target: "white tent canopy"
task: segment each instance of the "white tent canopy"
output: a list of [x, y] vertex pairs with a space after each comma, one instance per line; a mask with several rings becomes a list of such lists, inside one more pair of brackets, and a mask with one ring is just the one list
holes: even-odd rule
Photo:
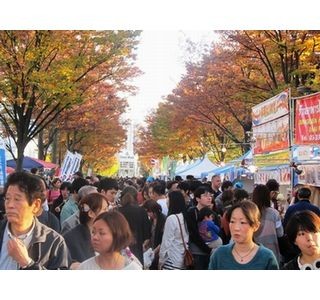
[[207, 176], [208, 172], [215, 168], [217, 168], [217, 165], [213, 164], [208, 158], [207, 156], [203, 157], [205, 158], [199, 159], [194, 163], [190, 165], [186, 166], [187, 167], [183, 169], [178, 171], [176, 171], [175, 175], [178, 175], [185, 179], [187, 175], [192, 175], [196, 178], [202, 178]]

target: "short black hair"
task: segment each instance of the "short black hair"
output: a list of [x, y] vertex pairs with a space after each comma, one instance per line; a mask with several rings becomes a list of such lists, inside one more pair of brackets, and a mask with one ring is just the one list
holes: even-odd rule
[[299, 189], [297, 195], [299, 200], [300, 199], [309, 199], [311, 195], [311, 191], [310, 189], [306, 187], [303, 187]]
[[320, 232], [320, 218], [317, 214], [313, 212], [308, 210], [303, 210], [305, 211], [299, 211], [292, 215], [289, 220], [286, 226], [285, 231], [287, 233], [288, 239], [292, 244], [294, 244], [297, 236], [298, 231], [316, 232]]
[[274, 179], [269, 179], [266, 184], [266, 185], [271, 193], [271, 191], [279, 191], [280, 186], [278, 182]]
[[98, 188], [98, 192], [101, 192], [102, 190], [107, 191], [113, 189], [118, 190], [119, 188], [119, 186], [117, 180], [112, 178], [102, 178], [104, 179], [100, 180]]
[[71, 185], [71, 193], [78, 193], [79, 189], [84, 186], [87, 185], [89, 185], [89, 183], [86, 179], [79, 177], [75, 179], [74, 179]]
[[42, 203], [45, 199], [45, 196], [43, 192], [43, 188], [41, 182], [41, 178], [38, 176], [30, 173], [24, 172], [15, 172], [11, 174], [7, 177], [7, 182], [4, 189], [4, 194], [6, 194], [9, 187], [9, 186], [13, 186], [16, 185], [19, 189], [21, 192], [25, 193], [29, 204], [29, 206], [37, 199], [41, 199]]
[[214, 213], [213, 210], [208, 207], [204, 207], [200, 209], [199, 214], [198, 221], [201, 221], [199, 222], [203, 221], [205, 217], [210, 217], [212, 215], [213, 217]]

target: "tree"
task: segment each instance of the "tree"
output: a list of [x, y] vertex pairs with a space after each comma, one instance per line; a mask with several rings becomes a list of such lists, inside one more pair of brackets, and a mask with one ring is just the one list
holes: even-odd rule
[[[0, 120], [4, 129], [4, 135], [12, 137], [17, 148], [17, 171], [22, 168], [23, 155], [26, 145], [54, 120], [66, 109], [82, 103], [96, 85], [102, 82], [106, 82], [114, 87], [116, 91], [132, 92], [133, 88], [125, 82], [139, 73], [137, 68], [133, 64], [135, 57], [134, 50], [138, 42], [137, 38], [140, 32], [134, 31], [34, 31], [0, 31], [0, 104], [2, 108], [0, 112]], [[9, 146], [9, 150], [15, 156]]]

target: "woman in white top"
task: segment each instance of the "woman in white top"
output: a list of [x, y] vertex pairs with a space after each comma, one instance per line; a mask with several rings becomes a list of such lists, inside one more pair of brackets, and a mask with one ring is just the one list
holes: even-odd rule
[[91, 242], [94, 249], [99, 255], [88, 259], [80, 264], [79, 269], [82, 270], [141, 270], [142, 268], [141, 264], [134, 257], [126, 256], [120, 251], [126, 247], [131, 243], [132, 235], [128, 222], [122, 214], [114, 210], [103, 213], [97, 216], [92, 227]]
[[189, 233], [188, 233], [185, 219], [186, 213], [186, 206], [184, 198], [180, 191], [173, 191], [169, 193], [169, 201], [168, 216], [165, 224], [163, 236], [160, 248], [159, 259], [159, 269], [174, 270], [185, 269], [184, 260], [184, 254], [185, 250], [182, 239], [181, 234], [178, 218], [180, 222], [183, 236], [186, 247], [189, 247], [187, 246], [189, 239]]

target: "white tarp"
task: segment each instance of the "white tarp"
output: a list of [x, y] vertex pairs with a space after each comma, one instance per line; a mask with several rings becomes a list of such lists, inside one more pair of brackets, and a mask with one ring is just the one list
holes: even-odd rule
[[196, 178], [199, 178], [206, 177], [208, 172], [214, 168], [217, 168], [217, 165], [213, 164], [208, 158], [207, 156], [203, 157], [205, 158], [199, 159], [194, 163], [188, 166], [179, 172], [175, 172], [177, 173], [174, 175], [178, 175], [184, 178], [188, 175], [192, 175]]

